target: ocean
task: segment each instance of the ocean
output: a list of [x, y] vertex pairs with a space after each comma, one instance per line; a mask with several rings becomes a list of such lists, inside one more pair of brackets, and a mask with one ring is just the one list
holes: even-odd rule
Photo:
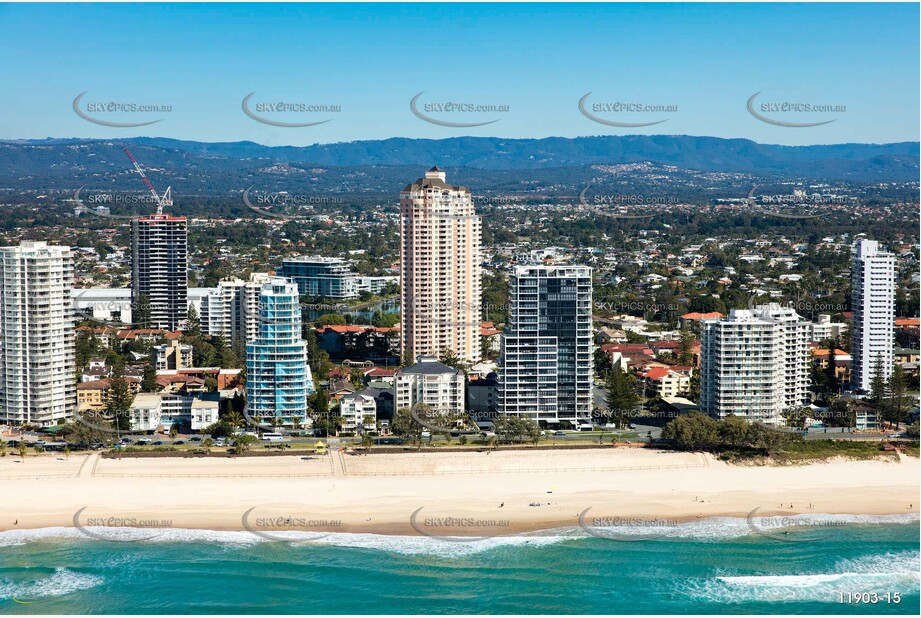
[[292, 533], [298, 541], [269, 541], [244, 532], [105, 530], [112, 540], [91, 539], [74, 529], [64, 528], [0, 532], [0, 614], [312, 614], [448, 614], [621, 613], [634, 614], [741, 613], [918, 614], [920, 569], [918, 516], [859, 518], [842, 527], [790, 531], [786, 536], [757, 534], [742, 520], [723, 518], [688, 523], [662, 537], [633, 540], [598, 538], [579, 530], [556, 530], [534, 535], [467, 540], [335, 533], [310, 542], [310, 533]]

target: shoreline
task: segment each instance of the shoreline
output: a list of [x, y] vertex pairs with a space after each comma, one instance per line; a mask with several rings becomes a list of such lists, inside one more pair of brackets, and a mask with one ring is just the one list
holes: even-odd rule
[[497, 537], [576, 529], [585, 525], [605, 531], [625, 526], [632, 532], [687, 527], [725, 517], [745, 523], [747, 517], [786, 517], [802, 523], [820, 517], [841, 519], [918, 516], [919, 460], [902, 456], [896, 461], [838, 461], [790, 466], [736, 466], [703, 454], [680, 454], [623, 449], [553, 455], [552, 451], [483, 454], [447, 453], [409, 453], [377, 459], [335, 455], [307, 460], [294, 456], [225, 460], [145, 458], [103, 459], [97, 455], [61, 457], [0, 458], [0, 490], [6, 498], [0, 506], [0, 532], [101, 526], [127, 530], [132, 521], [150, 530], [167, 521], [166, 529], [246, 533], [269, 538], [286, 531], [404, 536]]

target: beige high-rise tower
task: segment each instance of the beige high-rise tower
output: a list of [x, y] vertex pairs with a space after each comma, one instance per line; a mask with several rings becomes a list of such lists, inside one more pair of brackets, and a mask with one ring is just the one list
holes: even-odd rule
[[447, 349], [470, 363], [480, 360], [481, 286], [481, 222], [474, 210], [471, 192], [465, 187], [448, 185], [444, 171], [434, 166], [424, 176], [402, 190], [400, 198], [401, 222], [401, 334], [403, 355], [414, 360], [420, 355], [439, 357]]

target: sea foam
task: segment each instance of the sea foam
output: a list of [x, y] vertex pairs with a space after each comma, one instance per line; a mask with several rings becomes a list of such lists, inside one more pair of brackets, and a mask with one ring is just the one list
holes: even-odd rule
[[66, 568], [57, 568], [53, 574], [41, 579], [29, 581], [14, 581], [4, 578], [0, 578], [0, 599], [6, 599], [15, 598], [18, 603], [29, 604], [31, 600], [36, 598], [65, 595], [76, 591], [88, 589], [103, 583], [103, 578], [94, 575], [76, 572]]
[[897, 592], [901, 594], [917, 593], [921, 587], [921, 555], [918, 550], [874, 555], [855, 559], [840, 560], [829, 573], [809, 573], [785, 575], [723, 575], [689, 584], [683, 592], [706, 601], [719, 603], [812, 601], [840, 603], [842, 592], [876, 593], [880, 595]]

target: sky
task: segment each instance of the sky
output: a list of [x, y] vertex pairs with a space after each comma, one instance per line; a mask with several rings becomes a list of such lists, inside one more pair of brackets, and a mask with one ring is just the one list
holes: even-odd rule
[[[429, 2], [413, 4], [0, 4], [0, 78], [4, 92], [0, 139], [60, 137], [115, 138], [142, 135], [204, 141], [251, 141], [271, 145], [302, 145], [395, 137], [442, 138], [465, 135], [528, 138], [635, 134], [706, 135], [791, 145], [919, 140], [919, 4], [454, 4]], [[85, 92], [77, 107], [91, 118], [108, 122], [161, 121], [142, 127], [107, 127], [78, 116], [73, 99]], [[499, 107], [500, 111], [441, 111], [432, 105], [446, 102]], [[109, 102], [170, 107], [157, 112], [107, 111]], [[339, 106], [325, 111], [273, 111], [264, 104]], [[242, 111], [242, 100], [252, 92], [247, 108], [256, 116], [273, 122], [324, 123], [290, 128], [257, 121]], [[415, 110], [434, 121], [471, 124], [498, 120], [488, 125], [461, 127], [437, 125], [413, 114], [409, 102], [420, 93]], [[590, 92], [582, 107], [596, 118], [620, 124], [665, 121], [651, 126], [625, 127], [599, 123], [580, 112], [579, 101]], [[828, 105], [826, 111], [792, 112], [781, 103]], [[749, 113], [746, 102], [759, 91], [751, 106], [764, 120]], [[820, 126], [792, 127], [771, 122], [816, 124]]]

